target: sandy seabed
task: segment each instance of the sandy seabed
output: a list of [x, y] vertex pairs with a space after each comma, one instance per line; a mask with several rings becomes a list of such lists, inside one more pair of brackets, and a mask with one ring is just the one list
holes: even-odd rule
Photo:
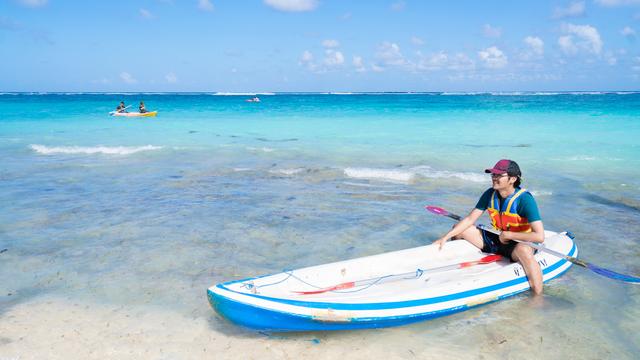
[[[566, 328], [545, 326], [539, 315], [548, 306], [526, 306], [531, 303], [528, 297], [522, 297], [507, 303], [498, 303], [474, 309], [448, 317], [397, 328], [356, 331], [268, 334], [249, 331], [231, 324], [210, 310], [210, 317], [198, 315], [191, 317], [164, 309], [149, 307], [113, 307], [58, 298], [40, 298], [16, 305], [0, 315], [0, 360], [17, 359], [369, 359], [499, 359], [574, 358], [591, 359], [614, 358], [633, 358], [633, 354], [606, 346], [607, 340], [586, 331], [577, 333], [570, 323]], [[511, 317], [512, 310], [525, 308], [518, 320]], [[503, 315], [496, 319], [495, 314]]]

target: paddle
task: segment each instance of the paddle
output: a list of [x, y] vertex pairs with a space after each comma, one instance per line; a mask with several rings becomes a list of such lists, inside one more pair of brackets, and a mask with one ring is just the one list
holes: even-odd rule
[[129, 105], [125, 107], [122, 110], [118, 111], [119, 110], [109, 112], [109, 114], [113, 116], [115, 114], [119, 112], [123, 112], [128, 108], [132, 106], [133, 105]]
[[412, 279], [407, 277], [414, 274], [414, 278], [418, 278], [426, 273], [440, 272], [464, 268], [476, 265], [487, 264], [501, 260], [503, 256], [497, 255], [489, 255], [477, 260], [427, 269], [417, 269], [416, 271], [399, 274], [386, 275], [381, 277], [367, 279], [341, 283], [336, 285], [315, 290], [305, 291], [291, 291], [303, 295], [318, 294], [331, 291], [340, 290], [369, 285], [369, 286], [380, 283], [404, 279]]
[[[636, 277], [629, 275], [621, 274], [578, 259], [574, 257], [563, 254], [548, 248], [542, 244], [513, 240], [519, 242], [524, 243], [536, 249], [564, 259], [572, 263], [588, 269], [602, 276], [624, 282], [637, 284], [640, 283], [640, 277]], [[459, 215], [453, 214], [442, 208], [433, 206], [426, 206], [425, 208], [432, 213], [448, 217], [457, 221], [462, 219]], [[483, 230], [499, 235], [501, 232], [490, 227], [481, 224], [477, 224], [476, 227]]]

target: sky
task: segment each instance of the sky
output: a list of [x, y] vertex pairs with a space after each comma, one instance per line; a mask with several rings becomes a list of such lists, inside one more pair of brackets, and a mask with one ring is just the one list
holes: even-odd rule
[[101, 92], [121, 91], [194, 92], [307, 92], [460, 91], [632, 91], [640, 89], [640, 0], [515, 1], [349, 0], [84, 0], [0, 0], [0, 91]]

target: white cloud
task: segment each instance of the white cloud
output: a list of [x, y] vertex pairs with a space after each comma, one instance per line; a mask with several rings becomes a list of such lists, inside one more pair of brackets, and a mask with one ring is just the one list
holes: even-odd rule
[[210, 0], [198, 0], [198, 8], [204, 11], [208, 11], [210, 12], [214, 10], [214, 7]]
[[137, 83], [137, 81], [130, 73], [126, 72], [121, 72], [120, 75], [119, 74], [121, 80], [128, 84], [133, 84]]
[[380, 60], [383, 64], [388, 65], [395, 65], [397, 66], [406, 64], [406, 62], [402, 54], [401, 54], [399, 46], [397, 44], [388, 42], [383, 42], [378, 48], [378, 50], [376, 54], [376, 58]]
[[615, 7], [632, 5], [636, 5], [640, 4], [640, 0], [595, 0], [595, 3], [599, 4], [606, 7]]
[[558, 39], [558, 43], [565, 54], [575, 54], [581, 50], [595, 54], [600, 54], [602, 49], [603, 44], [598, 31], [595, 27], [588, 25], [584, 25], [564, 24], [563, 30], [567, 35], [562, 36]]
[[542, 56], [544, 52], [544, 42], [538, 37], [528, 36], [523, 40], [529, 47], [530, 51], [534, 54], [538, 56]]
[[154, 16], [151, 12], [146, 9], [140, 8], [142, 9], [139, 9], [140, 16], [146, 19], [150, 19], [154, 18]]
[[459, 53], [453, 56], [448, 55], [445, 51], [441, 51], [426, 57], [420, 54], [420, 59], [416, 67], [417, 70], [432, 71], [444, 70], [445, 69], [456, 71], [467, 71], [475, 69], [475, 62], [465, 54]]
[[636, 33], [634, 29], [628, 26], [626, 26], [621, 30], [621, 34], [624, 36], [629, 37], [635, 37]]
[[338, 41], [336, 40], [331, 39], [327, 39], [322, 42], [322, 46], [326, 48], [336, 48], [340, 45]]
[[440, 70], [446, 67], [449, 59], [447, 54], [441, 51], [441, 52], [434, 54], [430, 56], [426, 56], [422, 57], [418, 63], [417, 69], [421, 70], [428, 70], [426, 71], [435, 70]]
[[323, 61], [323, 63], [327, 66], [332, 67], [342, 65], [344, 62], [344, 58], [343, 54], [339, 51], [338, 51], [331, 49], [327, 49], [325, 52], [325, 57]]
[[604, 58], [608, 65], [613, 66], [617, 64], [617, 59], [613, 53], [614, 52], [609, 51], [605, 53]]
[[576, 54], [578, 50], [577, 46], [574, 44], [571, 36], [562, 36], [558, 38], [558, 44], [563, 52], [566, 54], [571, 55]]
[[631, 70], [638, 72], [640, 72], [640, 56], [638, 56], [633, 59], [633, 64], [631, 68]]
[[485, 24], [483, 27], [483, 32], [486, 37], [493, 38], [498, 38], [501, 36], [502, 32], [501, 28], [493, 27], [489, 24]]
[[411, 39], [412, 44], [419, 46], [421, 46], [425, 44], [424, 40], [418, 37], [414, 36]]
[[585, 1], [575, 1], [570, 4], [567, 8], [556, 7], [552, 18], [560, 19], [558, 18], [580, 17], [585, 15]]
[[48, 0], [19, 0], [20, 3], [25, 6], [34, 8], [41, 7], [47, 4]]
[[302, 12], [315, 10], [318, 4], [317, 0], [264, 0], [265, 4], [275, 9], [280, 11], [291, 12]]
[[172, 72], [165, 75], [165, 78], [167, 82], [173, 84], [178, 82], [178, 80], [177, 76], [173, 73]]
[[499, 49], [495, 45], [486, 49], [479, 51], [478, 54], [479, 57], [486, 67], [491, 68], [498, 69], [496, 68], [501, 68], [507, 65], [508, 59], [506, 55]]
[[306, 62], [313, 61], [313, 56], [311, 52], [305, 50], [303, 53], [302, 58], [301, 56], [301, 61]]
[[362, 57], [358, 56], [354, 56], [352, 62], [353, 66], [354, 66], [356, 71], [359, 72], [365, 72], [366, 70], [365, 66], [364, 66]]
[[463, 71], [467, 70], [471, 70], [475, 69], [475, 62], [464, 53], [458, 53], [453, 57], [451, 62], [448, 67], [451, 70]]
[[310, 51], [306, 50], [305, 50], [302, 55], [299, 61], [299, 65], [305, 67], [309, 70], [311, 71], [316, 70], [317, 66], [314, 61], [314, 57], [312, 53]]
[[400, 0], [401, 1], [397, 1], [392, 4], [391, 7], [392, 10], [397, 12], [402, 11], [406, 8], [406, 4], [404, 1]]
[[380, 65], [372, 64], [371, 67], [372, 71], [377, 72], [382, 72], [384, 71], [384, 67], [378, 66]]

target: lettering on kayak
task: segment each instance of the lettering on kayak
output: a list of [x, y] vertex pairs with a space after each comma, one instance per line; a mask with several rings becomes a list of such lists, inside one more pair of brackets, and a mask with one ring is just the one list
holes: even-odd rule
[[[524, 273], [524, 270], [522, 266], [515, 266], [513, 269], [515, 275], [519, 277], [521, 272]], [[547, 260], [543, 258], [543, 259], [537, 261], [541, 268], [544, 268], [548, 266]]]
[[547, 264], [546, 259], [542, 258], [544, 259], [539, 260], [538, 263], [542, 268], [548, 267], [547, 266]]

